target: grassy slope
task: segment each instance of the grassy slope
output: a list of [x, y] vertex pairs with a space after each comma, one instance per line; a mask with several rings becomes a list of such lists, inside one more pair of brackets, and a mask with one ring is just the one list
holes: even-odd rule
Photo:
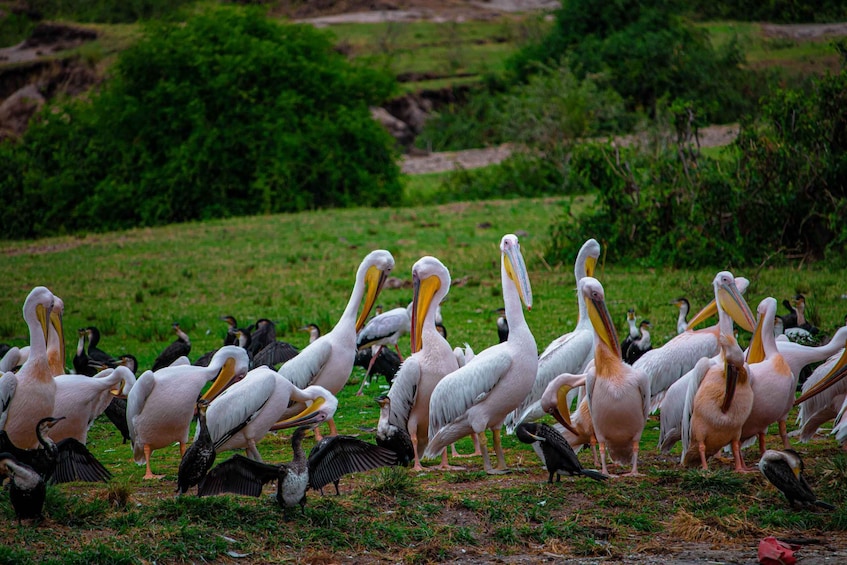
[[[45, 525], [37, 529], [8, 527], [0, 535], [0, 561], [131, 562], [136, 558], [164, 562], [227, 559], [226, 551], [249, 554], [247, 562], [300, 558], [337, 560], [349, 555], [392, 561], [445, 560], [467, 554], [513, 553], [622, 556], [635, 551], [667, 551], [687, 538], [729, 547], [749, 544], [766, 532], [829, 537], [847, 525], [845, 511], [828, 514], [789, 511], [780, 496], [758, 475], [735, 477], [718, 462], [710, 472], [679, 470], [674, 459], [654, 454], [658, 422], [648, 423], [642, 442], [642, 479], [618, 480], [612, 487], [582, 479], [549, 488], [532, 452], [509, 436], [505, 441], [509, 462], [520, 469], [508, 477], [485, 478], [479, 459], [467, 460], [468, 472], [415, 475], [403, 470], [345, 479], [342, 498], [312, 496], [305, 512], [283, 526], [281, 512], [271, 501], [237, 498], [171, 499], [178, 461], [176, 448], [154, 453], [154, 471], [166, 473], [166, 480], [151, 484], [140, 480], [144, 470], [129, 462], [130, 451], [109, 425], [96, 422], [89, 446], [116, 476], [111, 485], [67, 485], [51, 488]], [[31, 286], [44, 283], [64, 299], [69, 356], [75, 344], [74, 328], [93, 323], [107, 330], [101, 348], [113, 353], [134, 352], [145, 368], [168, 342], [170, 322], [178, 319], [192, 336], [195, 356], [219, 344], [224, 329], [217, 317], [230, 312], [245, 323], [263, 315], [280, 321], [280, 337], [304, 346], [307, 337], [294, 328], [313, 320], [328, 328], [338, 317], [348, 297], [357, 263], [371, 248], [386, 247], [396, 256], [396, 276], [408, 281], [411, 264], [424, 253], [438, 256], [451, 270], [454, 280], [467, 279], [452, 289], [443, 312], [453, 345], [468, 341], [478, 351], [496, 341], [493, 310], [501, 304], [496, 243], [504, 232], [521, 230], [536, 303], [527, 318], [540, 347], [573, 327], [576, 317], [571, 265], [546, 265], [541, 258], [550, 222], [561, 210], [556, 199], [456, 204], [442, 207], [321, 212], [207, 222], [95, 236], [0, 245], [6, 275], [0, 281], [0, 339], [21, 343], [26, 330], [19, 309]], [[704, 304], [713, 272], [645, 271], [609, 260], [597, 271], [621, 330], [629, 305], [652, 320], [658, 343], [673, 333], [675, 310], [666, 302], [683, 293], [696, 305]], [[821, 327], [831, 329], [842, 317], [842, 274], [818, 266], [743, 272], [754, 281], [748, 297], [752, 305], [769, 293], [781, 299], [803, 289], [818, 312]], [[800, 448], [821, 497], [843, 504], [847, 460], [828, 438]], [[354, 395], [361, 372], [357, 371], [343, 392], [337, 420], [341, 431], [371, 439], [378, 412], [372, 399], [380, 390], [373, 384], [362, 398]], [[267, 461], [284, 461], [290, 457], [284, 435], [275, 435], [260, 445]], [[387, 289], [379, 300], [388, 307], [409, 302], [409, 289]], [[0, 514], [13, 518], [6, 496], [0, 498]], [[459, 449], [471, 449], [465, 439]]]

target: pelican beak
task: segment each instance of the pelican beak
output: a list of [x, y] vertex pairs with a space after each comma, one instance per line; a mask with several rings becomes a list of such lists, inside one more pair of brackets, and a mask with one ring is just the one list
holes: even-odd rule
[[318, 397], [304, 410], [298, 414], [290, 418], [277, 422], [271, 429], [283, 429], [292, 427], [309, 426], [315, 424], [319, 424], [327, 419], [326, 411], [320, 411], [327, 400], [323, 397]]
[[714, 299], [710, 302], [689, 321], [686, 329], [692, 329], [709, 318], [717, 314], [717, 305]]
[[[558, 389], [557, 394], [557, 406], [553, 411], [554, 418], [563, 426], [572, 433], [578, 436], [578, 433], [571, 423], [569, 409], [567, 402], [567, 394], [572, 387], [565, 385]], [[561, 411], [559, 407], [564, 407], [564, 412]]]
[[794, 404], [795, 406], [829, 388], [844, 378], [847, 373], [847, 348], [841, 356], [829, 373], [796, 400]]
[[507, 274], [512, 281], [516, 284], [521, 298], [529, 311], [532, 307], [532, 293], [530, 283], [523, 256], [521, 254], [519, 245], [509, 246], [503, 253], [503, 259]]
[[52, 312], [52, 308], [45, 308], [45, 306], [41, 304], [36, 304], [36, 312], [37, 318], [41, 326], [43, 332], [45, 343], [47, 343], [48, 335], [48, 319]]
[[718, 289], [717, 297], [720, 301], [721, 308], [732, 318], [734, 322], [747, 331], [754, 332], [756, 324], [752, 312], [738, 289], [734, 284], [728, 285], [721, 284]]
[[436, 293], [440, 289], [441, 281], [437, 276], [430, 276], [422, 281], [415, 272], [413, 275], [413, 285], [414, 289], [411, 328], [411, 349], [413, 354], [422, 348], [422, 329], [426, 314]]
[[586, 276], [590, 277], [594, 277], [595, 270], [596, 268], [597, 258], [592, 256], [588, 256], [585, 261], [585, 268]]
[[386, 273], [375, 266], [370, 266], [366, 272], [365, 281], [367, 289], [362, 310], [356, 322], [356, 332], [358, 333], [364, 326], [367, 318], [387, 278]]
[[763, 325], [763, 316], [759, 315], [758, 319], [751, 343], [748, 348], [747, 361], [750, 364], [762, 362], [765, 358], [762, 333]]
[[725, 377], [726, 381], [725, 390], [725, 396], [723, 404], [721, 406], [721, 412], [726, 413], [729, 409], [733, 400], [739, 376], [739, 368], [735, 365], [725, 361]]
[[50, 316], [50, 322], [57, 333], [59, 337], [59, 349], [60, 357], [63, 367], [65, 362], [65, 343], [63, 331], [63, 313], [52, 309]]
[[210, 402], [223, 391], [235, 375], [235, 360], [231, 358], [225, 361], [214, 381], [211, 386], [201, 398]]
[[604, 300], [591, 298], [586, 297], [586, 304], [590, 321], [596, 332], [600, 338], [619, 359], [621, 356], [621, 350], [617, 334]]

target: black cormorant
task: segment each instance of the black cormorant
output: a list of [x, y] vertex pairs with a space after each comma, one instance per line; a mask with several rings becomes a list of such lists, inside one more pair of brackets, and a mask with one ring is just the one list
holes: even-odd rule
[[19, 522], [24, 519], [34, 519], [41, 520], [43, 507], [46, 496], [46, 488], [45, 483], [41, 475], [27, 465], [21, 462], [13, 455], [4, 451], [0, 456], [0, 478], [9, 478], [10, 500]]
[[198, 485], [205, 476], [214, 463], [216, 455], [215, 446], [212, 440], [206, 421], [206, 410], [209, 405], [209, 401], [201, 398], [197, 403], [197, 409], [199, 432], [197, 438], [185, 452], [179, 466], [177, 484], [177, 494], [184, 494], [193, 486]]
[[563, 436], [552, 427], [543, 423], [522, 422], [515, 430], [516, 436], [521, 442], [529, 444], [539, 442], [545, 461], [546, 466], [549, 474], [548, 483], [553, 483], [553, 476], [557, 474], [557, 482], [560, 482], [562, 472], [572, 476], [579, 475], [584, 475], [590, 478], [601, 481], [608, 479], [609, 477], [595, 470], [583, 468], [571, 446]]
[[157, 357], [153, 364], [152, 369], [154, 372], [170, 365], [180, 357], [189, 355], [191, 348], [191, 343], [187, 334], [179, 328], [179, 324], [175, 322], [172, 326], [178, 338], [165, 348], [161, 354]]
[[802, 507], [813, 505], [829, 510], [835, 510], [834, 506], [817, 498], [803, 476], [804, 465], [798, 453], [791, 449], [782, 451], [766, 450], [758, 464], [759, 469], [764, 476], [785, 495], [791, 506], [796, 502]]

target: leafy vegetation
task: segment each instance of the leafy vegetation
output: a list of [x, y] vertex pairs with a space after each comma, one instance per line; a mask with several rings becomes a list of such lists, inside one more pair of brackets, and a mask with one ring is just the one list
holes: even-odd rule
[[754, 0], [696, 0], [690, 3], [691, 13], [701, 18], [708, 19], [727, 19], [745, 21], [765, 21], [779, 23], [838, 22], [847, 20], [847, 7], [840, 0], [772, 0], [765, 2]]
[[385, 74], [351, 65], [336, 51], [327, 36], [309, 26], [281, 25], [266, 19], [260, 12], [219, 8], [193, 17], [184, 25], [152, 24], [143, 38], [122, 53], [104, 90], [87, 100], [70, 101], [46, 112], [17, 145], [1, 145], [0, 188], [15, 204], [3, 210], [4, 236], [31, 237], [66, 231], [102, 231], [128, 225], [151, 225], [205, 218], [353, 205], [378, 205], [401, 194], [393, 139], [371, 118], [368, 108], [390, 94], [394, 82]]

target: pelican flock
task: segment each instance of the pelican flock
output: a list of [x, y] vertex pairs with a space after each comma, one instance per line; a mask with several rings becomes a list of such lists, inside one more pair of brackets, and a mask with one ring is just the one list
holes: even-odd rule
[[[717, 455], [728, 448], [734, 454], [730, 469], [746, 473], [743, 448], [757, 443], [761, 474], [801, 508], [833, 509], [814, 495], [796, 448], [832, 421], [830, 441], [847, 447], [847, 326], [819, 347], [779, 338], [776, 298], [762, 296], [754, 317], [743, 295], [751, 281], [721, 270], [711, 282], [712, 301], [690, 320], [688, 299], [674, 300], [680, 315], [660, 330], [625, 307], [634, 297], [616, 297], [616, 288], [595, 278], [601, 245], [589, 238], [580, 249], [563, 292], [576, 294], [576, 324], [539, 352], [536, 333], [530, 313], [535, 304], [523, 247], [532, 244], [506, 233], [499, 242], [499, 279], [490, 280], [508, 325], [499, 342], [475, 354], [469, 344], [454, 348], [444, 334], [441, 308], [450, 316], [447, 298], [453, 279], [444, 261], [428, 254], [411, 264], [412, 303], [367, 320], [395, 266], [395, 257], [383, 248], [367, 253], [355, 269], [349, 298], [333, 328], [324, 334], [313, 324], [300, 328], [310, 332], [309, 344], [301, 350], [276, 340], [276, 322], [260, 317], [252, 334], [228, 314], [224, 346], [205, 355], [207, 366], [190, 365], [190, 338], [174, 323], [177, 340], [136, 379], [137, 360], [129, 355], [114, 357], [99, 350], [101, 332], [91, 325], [78, 330], [71, 364], [66, 356], [63, 319], [74, 308], [44, 286], [35, 286], [23, 301], [23, 319], [29, 332], [28, 344], [5, 348], [0, 370], [0, 478], [8, 481], [12, 507], [19, 520], [42, 520], [53, 468], [66, 480], [108, 481], [119, 463], [102, 464], [93, 456], [102, 446], [92, 436], [94, 423], [115, 400], [125, 399], [127, 409], [116, 418], [126, 425], [132, 459], [144, 469], [143, 479], [172, 477], [181, 496], [197, 485], [198, 496], [228, 493], [259, 496], [273, 480], [282, 511], [305, 504], [307, 489], [319, 490], [349, 473], [366, 473], [383, 466], [409, 466], [412, 471], [458, 470], [448, 464], [448, 447], [465, 438], [474, 439], [486, 475], [539, 473], [539, 465], [526, 465], [525, 458], [538, 454], [549, 484], [559, 474], [586, 475], [608, 488], [618, 480], [645, 481], [643, 454], [655, 446], [642, 446], [645, 429], [659, 427], [659, 450], [674, 454], [674, 464], [702, 469], [728, 466]], [[386, 346], [396, 349], [400, 366], [387, 389], [371, 399], [379, 414], [352, 433], [372, 433], [377, 444], [339, 433], [336, 419], [351, 418], [350, 395], [343, 393], [359, 351], [368, 348], [375, 358]], [[174, 447], [182, 462], [155, 476], [151, 466], [152, 452]], [[288, 346], [286, 358], [262, 357], [259, 351], [276, 343]], [[629, 328], [627, 350], [622, 350], [614, 320], [625, 320]], [[799, 405], [799, 439], [787, 433], [793, 406]], [[795, 398], [801, 370], [821, 362]], [[279, 445], [291, 446], [293, 457], [277, 465]], [[800, 297], [796, 316], [805, 324], [805, 297]], [[715, 314], [718, 323], [702, 330], [695, 327]], [[303, 445], [314, 439], [315, 447], [307, 458]], [[319, 426], [329, 423], [329, 436], [321, 439]], [[403, 359], [399, 347], [408, 345], [411, 353]], [[490, 313], [495, 305], [485, 304], [477, 311]], [[774, 424], [780, 437], [766, 436]], [[489, 454], [489, 429], [495, 457]], [[592, 455], [579, 451], [588, 444]]]

